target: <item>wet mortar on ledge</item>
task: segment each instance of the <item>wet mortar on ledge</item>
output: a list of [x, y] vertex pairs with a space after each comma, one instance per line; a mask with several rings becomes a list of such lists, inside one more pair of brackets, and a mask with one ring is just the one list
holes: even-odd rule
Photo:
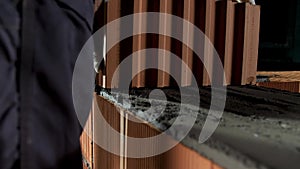
[[[203, 144], [198, 144], [198, 139], [210, 107], [210, 87], [199, 88], [200, 98], [200, 109], [195, 104], [193, 100], [193, 94], [196, 90], [192, 88], [185, 88], [191, 93], [188, 102], [182, 104], [183, 112], [182, 116], [190, 116], [192, 111], [198, 111], [198, 117], [194, 126], [187, 136], [183, 139], [182, 144], [196, 151], [202, 155], [226, 168], [253, 169], [263, 168], [278, 169], [286, 168], [291, 169], [298, 169], [300, 165], [300, 94], [252, 86], [242, 86], [238, 87], [227, 87], [227, 97], [225, 109], [219, 125], [213, 136]], [[130, 112], [139, 118], [149, 123], [159, 130], [164, 131], [169, 128], [177, 117], [180, 110], [180, 104], [181, 98], [179, 90], [166, 88], [161, 90], [165, 95], [168, 101], [159, 99], [155, 99], [155, 93], [149, 100], [149, 95], [153, 89], [130, 89], [129, 94], [121, 91], [115, 92], [111, 92], [105, 89], [101, 89], [98, 94], [112, 102], [117, 106]], [[181, 125], [170, 133], [176, 140], [180, 135], [180, 129], [186, 126]], [[152, 106], [152, 110], [148, 109]], [[124, 99], [129, 97], [129, 100]]]

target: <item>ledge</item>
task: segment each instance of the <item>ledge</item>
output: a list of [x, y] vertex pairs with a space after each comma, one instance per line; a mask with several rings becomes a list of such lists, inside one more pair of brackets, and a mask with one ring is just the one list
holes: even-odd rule
[[[227, 87], [227, 98], [225, 110], [218, 128], [210, 139], [203, 144], [198, 144], [198, 138], [208, 111], [210, 94], [210, 88], [200, 88], [201, 106], [196, 123], [189, 133], [181, 143], [185, 146], [214, 163], [225, 168], [253, 169], [258, 168], [270, 168], [279, 169], [284, 168], [295, 169], [299, 167], [300, 163], [300, 94], [278, 91], [280, 90], [267, 89], [250, 86], [243, 87]], [[173, 89], [162, 89], [166, 95], [170, 103], [165, 110], [157, 119], [153, 119], [157, 113], [156, 111], [148, 112], [148, 114], [143, 114], [141, 110], [147, 110], [150, 106], [150, 102], [155, 105], [163, 105], [162, 100], [151, 100], [147, 99], [151, 89], [132, 89], [130, 92], [130, 100], [123, 102], [126, 94], [116, 93], [112, 93], [102, 90], [100, 94], [102, 98], [119, 109], [123, 109], [136, 118], [148, 123], [148, 126], [162, 132], [170, 126], [176, 117], [180, 99], [180, 95], [178, 91]], [[194, 111], [196, 106], [191, 104], [184, 104], [184, 115], [188, 116], [190, 111]], [[180, 130], [176, 130], [170, 133], [175, 140]], [[188, 89], [192, 93], [194, 89]], [[153, 107], [158, 109], [159, 106]], [[131, 102], [130, 106], [127, 104]], [[193, 99], [191, 94], [191, 100]]]

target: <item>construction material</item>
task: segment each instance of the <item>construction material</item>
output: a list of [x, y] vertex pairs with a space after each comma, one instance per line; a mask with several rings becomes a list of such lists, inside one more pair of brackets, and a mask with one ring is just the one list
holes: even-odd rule
[[260, 86], [277, 89], [283, 90], [287, 91], [300, 93], [300, 72], [298, 71], [288, 71], [284, 72], [257, 72], [257, 76], [261, 77], [265, 77], [266, 80], [261, 82], [258, 82], [257, 85]]
[[[213, 168], [214, 167], [248, 169], [268, 168], [281, 169], [281, 168], [298, 169], [300, 153], [299, 148], [300, 146], [299, 141], [300, 137], [299, 125], [300, 117], [299, 113], [300, 101], [300, 94], [294, 93], [283, 92], [279, 90], [263, 88], [252, 86], [242, 86], [238, 87], [228, 87], [227, 92], [228, 92], [225, 110], [219, 125], [212, 137], [203, 144], [199, 144], [198, 138], [207, 115], [207, 111], [210, 106], [210, 87], [200, 88], [200, 95], [205, 97], [201, 97], [201, 108], [198, 114], [198, 118], [194, 126], [184, 140], [170, 150], [162, 154], [147, 158], [125, 158], [108, 152], [94, 143], [94, 169], [115, 169], [123, 168], [138, 169], [142, 168], [149, 169], [182, 169], [183, 167], [189, 169]], [[96, 96], [97, 104], [106, 120], [117, 132], [136, 138], [146, 138], [157, 135], [171, 126], [177, 116], [176, 110], [180, 103], [180, 95], [179, 91], [172, 89], [162, 89], [170, 101], [165, 110], [157, 119], [150, 119], [158, 112], [159, 108], [154, 106], [154, 111], [141, 113], [141, 110], [146, 110], [149, 106], [150, 101], [155, 104], [164, 103], [160, 100], [151, 100], [147, 99], [147, 95], [151, 92], [151, 89], [132, 89], [130, 98], [131, 104], [130, 111], [128, 108], [129, 101], [120, 100], [121, 93], [108, 93], [104, 90], [100, 92], [102, 96]], [[111, 134], [107, 132], [102, 124], [93, 120], [94, 132], [94, 138], [103, 139], [107, 145], [112, 144]], [[183, 116], [191, 115], [195, 105], [188, 103], [184, 103], [184, 112]], [[126, 141], [115, 147], [126, 154], [131, 150], [127, 148]], [[169, 133], [173, 136], [167, 142], [177, 138], [180, 130]], [[192, 88], [185, 88], [191, 92], [189, 99], [193, 100], [193, 92], [196, 90]], [[152, 148], [162, 146], [153, 142]], [[112, 138], [119, 142], [122, 135], [117, 138]], [[138, 149], [140, 145], [134, 145]]]
[[[118, 156], [106, 151], [100, 147], [96, 145], [94, 147], [95, 156], [94, 157], [94, 169], [123, 169], [127, 168], [134, 169], [172, 169], [180, 169], [184, 168], [189, 169], [221, 169], [218, 165], [194, 151], [190, 149], [182, 144], [178, 144], [178, 145], [166, 152], [160, 155], [155, 156], [146, 158], [127, 158], [123, 156]], [[110, 125], [112, 127], [117, 131], [130, 137], [139, 138], [145, 138], [152, 137], [161, 133], [159, 130], [145, 123], [145, 121], [136, 118], [132, 115], [127, 114], [127, 117], [122, 117], [124, 109], [117, 107], [111, 102], [102, 97], [96, 96], [96, 99], [99, 107], [102, 107], [101, 112], [104, 117]], [[99, 136], [98, 137], [108, 138], [109, 133], [103, 132], [103, 126], [101, 124], [97, 124], [98, 131], [96, 128], [95, 133], [97, 130], [98, 132], [94, 134]], [[132, 150], [126, 148], [126, 140], [123, 146], [119, 139], [120, 147], [115, 147], [116, 149], [120, 149], [120, 152], [127, 153]], [[136, 145], [136, 149], [143, 149], [146, 147], [138, 147], [141, 145]], [[154, 143], [152, 147], [157, 147], [161, 146]], [[107, 144], [114, 142], [111, 140], [107, 140]], [[122, 120], [121, 121], [120, 117], [125, 119]], [[187, 165], [186, 161], [190, 161]], [[169, 142], [166, 139], [165, 142]], [[99, 133], [100, 129], [102, 132]], [[170, 141], [172, 141], [170, 137]]]
[[[212, 45], [214, 44], [215, 30], [215, 7], [216, 1], [214, 0], [201, 0], [196, 2], [196, 7], [200, 8], [199, 9], [199, 14], [197, 15], [198, 11], [196, 14], [196, 18], [200, 20], [200, 30], [205, 34], [206, 38], [200, 41], [200, 44], [194, 44], [197, 45], [204, 45], [203, 48], [203, 59], [202, 63], [203, 65], [203, 69], [201, 72], [203, 73], [202, 80], [202, 85], [205, 86], [209, 86], [211, 83], [212, 79], [209, 79], [213, 77], [209, 77], [209, 72], [213, 72], [214, 53], [213, 50], [214, 50]], [[200, 65], [200, 63], [197, 64]]]
[[233, 58], [232, 82], [232, 84], [237, 85], [256, 84], [256, 77], [258, 54], [259, 37], [260, 13], [260, 6], [254, 6], [250, 4], [246, 3], [239, 3], [235, 5], [235, 32]]
[[[138, 56], [137, 59], [132, 61], [134, 66], [132, 66], [132, 72], [134, 73], [138, 73], [132, 80], [132, 87], [141, 87], [146, 86], [146, 72], [144, 71], [139, 72], [140, 70], [144, 70], [144, 69], [146, 65], [146, 61], [143, 56]], [[146, 49], [146, 35], [144, 34], [140, 34], [133, 37], [133, 52], [136, 52], [140, 50]], [[148, 6], [148, 0], [135, 0], [134, 3], [134, 14], [142, 13], [143, 12], [147, 12]], [[142, 29], [146, 29], [147, 25], [147, 24], [146, 20], [139, 15], [134, 16], [134, 28], [133, 26], [134, 31], [142, 32]]]
[[[118, 87], [118, 83], [113, 85], [112, 83], [112, 79], [117, 68], [120, 63], [121, 63], [120, 44], [116, 44], [113, 48], [108, 51], [107, 50], [106, 61], [106, 82], [105, 86], [108, 88], [114, 88]], [[121, 17], [121, 0], [111, 0], [106, 2], [107, 4], [107, 21], [108, 23]], [[116, 36], [116, 39], [120, 39], [120, 32], [113, 32], [109, 33], [108, 31], [108, 34], [112, 35], [112, 34]], [[106, 37], [107, 41], [107, 45], [111, 43], [111, 39], [110, 37]], [[115, 75], [117, 79], [119, 79], [121, 74], [117, 73]], [[120, 29], [120, 23], [118, 23], [119, 31]], [[111, 30], [106, 30], [109, 31]]]
[[[195, 20], [195, 13], [196, 5], [195, 0], [185, 0], [184, 3], [184, 14], [183, 18], [187, 21], [193, 23]], [[193, 63], [193, 50], [184, 44], [182, 44], [182, 60], [184, 65], [185, 63], [188, 67], [188, 68], [192, 69]], [[192, 46], [194, 46], [194, 29], [190, 28], [189, 25], [185, 24], [183, 24], [183, 41], [186, 42]], [[183, 64], [182, 66], [181, 75], [181, 86], [190, 86], [192, 81], [192, 74], [190, 74], [183, 68], [185, 68]]]
[[[139, 34], [120, 42], [107, 52], [105, 64], [106, 85], [100, 84], [99, 85], [106, 88], [118, 88], [120, 83], [125, 81], [121, 79], [127, 77], [129, 72], [137, 73], [133, 79], [130, 87], [134, 88], [149, 87], [165, 87], [190, 86], [192, 77], [194, 76], [197, 81], [199, 86], [209, 86], [214, 78], [223, 78], [220, 74], [220, 72], [216, 73], [214, 63], [218, 57], [214, 51], [214, 46], [224, 67], [225, 76], [224, 85], [238, 85], [255, 84], [255, 77], [257, 68], [258, 46], [260, 18], [260, 6], [249, 4], [251, 3], [240, 3], [224, 0], [220, 1], [210, 0], [188, 0], [186, 1], [180, 0], [173, 4], [173, 0], [158, 1], [136, 0], [125, 1], [119, 0], [113, 0], [105, 2], [107, 18], [107, 23], [115, 20], [127, 15], [143, 13], [146, 16], [145, 12], [158, 12], [168, 14], [182, 18], [191, 23], [205, 34], [207, 38], [199, 39], [195, 39], [194, 33], [194, 29], [187, 24], [179, 23], [174, 24], [172, 20], [167, 20], [163, 16], [156, 18], [141, 18], [141, 15], [135, 15], [134, 22], [131, 29], [135, 32], [147, 31], [145, 29], [158, 30], [162, 33], [169, 32], [182, 36], [178, 39], [156, 34]], [[116, 69], [122, 61], [133, 53], [148, 48], [159, 48], [171, 52], [182, 60], [183, 64], [176, 63], [170, 57], [164, 56], [167, 52], [160, 57], [157, 53], [147, 54], [150, 56], [142, 57], [138, 56], [137, 59], [129, 61], [133, 65], [125, 68], [120, 67], [120, 71], [115, 73]], [[118, 39], [123, 30], [120, 22], [116, 27], [117, 32], [108, 32], [107, 36], [113, 36]], [[147, 65], [157, 65], [156, 67], [164, 68], [171, 73], [167, 73], [159, 70], [144, 70]], [[195, 55], [194, 51], [191, 47], [201, 48], [200, 56]], [[182, 64], [187, 65], [192, 71], [194, 75], [191, 75], [185, 70]], [[114, 85], [111, 84], [113, 74], [118, 81]], [[111, 37], [106, 37], [109, 45]], [[182, 42], [190, 44], [190, 48]], [[208, 72], [213, 72], [210, 78]], [[127, 25], [127, 30], [131, 27]], [[170, 27], [170, 31], [165, 29]], [[125, 77], [122, 73], [126, 73]]]
[[84, 169], [92, 169], [93, 167], [93, 131], [93, 115], [91, 112], [90, 115], [88, 118], [85, 126], [81, 136], [80, 138], [82, 154], [83, 161], [83, 165]]
[[257, 84], [259, 86], [271, 88], [283, 90], [287, 91], [300, 93], [300, 83], [299, 81], [297, 82], [261, 82]]
[[[166, 58], [170, 58], [170, 54], [165, 51], [171, 51], [171, 37], [168, 37], [163, 35], [159, 35], [159, 49], [165, 50], [161, 56], [158, 56], [158, 68], [164, 68], [169, 71], [170, 71], [170, 64], [171, 60]], [[158, 87], [166, 87], [170, 86], [170, 78], [171, 80], [170, 74], [167, 73], [161, 70], [158, 70]], [[159, 31], [164, 34], [165, 34], [172, 31], [172, 29], [167, 27], [168, 24], [171, 25], [173, 21], [166, 18], [168, 17], [162, 16], [159, 19]], [[177, 3], [173, 0], [163, 0], [165, 1], [160, 1], [160, 13], [168, 14], [172, 14], [173, 8], [172, 10], [173, 4], [173, 3]]]
[[234, 38], [235, 8], [235, 3], [231, 1], [219, 1], [217, 2], [216, 3], [216, 22], [215, 27], [216, 31], [215, 38], [215, 47], [223, 64], [225, 75], [224, 84], [226, 85], [230, 85], [231, 83], [231, 78], [233, 62], [232, 60], [233, 50]]

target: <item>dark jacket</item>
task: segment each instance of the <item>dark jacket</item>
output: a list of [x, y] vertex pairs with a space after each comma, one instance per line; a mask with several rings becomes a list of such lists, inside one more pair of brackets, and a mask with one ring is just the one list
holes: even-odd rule
[[93, 4], [92, 0], [21, 0], [19, 5], [16, 5], [14, 0], [1, 0], [0, 5], [0, 37], [0, 150], [0, 169], [9, 169], [17, 159], [21, 159], [21, 169], [82, 169], [81, 155], [79, 139], [82, 130], [75, 114], [72, 99], [72, 75], [75, 62], [80, 50], [85, 42], [91, 34], [93, 14]]

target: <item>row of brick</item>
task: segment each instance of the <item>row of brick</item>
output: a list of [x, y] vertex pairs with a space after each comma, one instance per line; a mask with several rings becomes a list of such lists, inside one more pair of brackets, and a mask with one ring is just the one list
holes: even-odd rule
[[256, 84], [259, 86], [270, 88], [282, 90], [291, 92], [300, 93], [300, 83], [299, 81], [287, 82], [278, 82], [275, 81], [271, 82], [260, 82]]
[[[114, 149], [123, 153], [122, 156], [116, 155], [105, 150], [94, 142], [93, 141], [93, 146], [88, 147], [93, 153], [93, 162], [89, 169], [180, 169], [184, 168], [187, 169], [221, 169], [221, 167], [213, 162], [181, 144], [179, 144], [170, 150], [162, 154], [146, 158], [128, 158], [124, 157], [128, 152], [132, 150], [127, 147], [127, 141], [121, 141], [122, 135], [119, 137], [113, 137], [102, 123], [93, 123], [93, 121], [89, 121], [94, 127], [93, 134], [94, 132], [94, 139], [102, 139], [103, 145], [107, 147], [112, 146], [117, 142], [117, 146], [115, 145]], [[109, 125], [119, 133], [124, 135], [136, 138], [146, 138], [158, 135], [160, 132], [147, 124], [133, 117], [123, 116], [121, 108], [118, 108], [113, 104], [100, 96], [95, 96], [97, 104], [95, 104], [101, 111], [101, 113]], [[154, 142], [150, 147], [158, 148], [160, 145]], [[95, 117], [100, 112], [95, 109], [92, 113]], [[140, 147], [140, 145], [136, 145], [136, 149], [145, 149], [145, 147]], [[170, 137], [170, 140], [165, 140], [166, 142], [173, 141]], [[86, 141], [81, 144], [85, 146]]]
[[287, 71], [281, 72], [275, 71], [277, 72], [257, 72], [258, 77], [262, 77], [262, 80], [258, 80], [257, 86], [268, 87], [266, 88], [271, 88], [288, 91], [293, 92], [300, 93], [300, 72], [298, 71]]
[[[101, 15], [96, 18], [95, 22], [102, 22], [98, 27], [128, 14], [147, 12], [158, 12], [171, 14], [183, 18], [198, 27], [209, 39], [213, 44], [219, 55], [220, 60], [223, 64], [226, 77], [224, 80], [224, 85], [242, 85], [255, 83], [257, 66], [259, 36], [260, 14], [260, 6], [252, 5], [249, 3], [239, 3], [228, 0], [214, 1], [216, 0], [139, 0], [111, 0], [103, 4], [104, 8], [99, 8]], [[210, 85], [212, 79], [209, 78], [207, 69], [214, 70], [213, 51], [208, 47], [209, 43], [205, 41], [199, 44], [193, 43], [196, 41], [193, 36], [193, 32], [185, 32], [188, 30], [187, 25], [177, 25], [168, 30], [160, 30], [163, 31], [172, 31], [181, 32], [182, 38], [194, 45], [201, 45], [202, 53], [206, 67], [205, 69], [202, 62], [193, 51], [179, 41], [172, 38], [160, 35], [146, 34], [137, 35], [120, 42], [107, 52], [105, 63], [99, 70], [99, 85], [108, 88], [118, 87], [118, 84], [112, 86], [111, 81], [118, 65], [128, 56], [134, 52], [148, 48], [157, 48], [169, 51], [181, 58], [184, 62], [192, 71], [199, 85], [204, 86]], [[168, 69], [175, 79], [180, 79], [181, 83], [177, 85], [188, 86], [191, 84], [191, 75], [182, 70], [182, 65], [176, 64], [166, 58], [167, 52], [162, 55], [152, 54], [143, 59], [132, 60], [132, 67], [121, 70], [117, 76], [122, 83], [123, 73], [133, 72], [148, 64], [153, 64], [161, 65]], [[159, 70], [146, 70], [135, 76], [132, 80], [131, 87], [166, 87], [176, 85], [174, 81], [172, 77], [168, 74]], [[140, 29], [148, 23], [147, 20], [136, 18], [134, 25], [140, 25], [132, 29]], [[159, 23], [151, 26], [161, 29], [167, 28], [165, 24], [169, 24], [173, 21], [164, 22], [158, 21]], [[120, 33], [122, 30], [122, 25], [120, 25]], [[110, 41], [109, 36], [106, 41]], [[214, 79], [219, 76], [213, 76]], [[102, 77], [105, 76], [105, 81]]]

